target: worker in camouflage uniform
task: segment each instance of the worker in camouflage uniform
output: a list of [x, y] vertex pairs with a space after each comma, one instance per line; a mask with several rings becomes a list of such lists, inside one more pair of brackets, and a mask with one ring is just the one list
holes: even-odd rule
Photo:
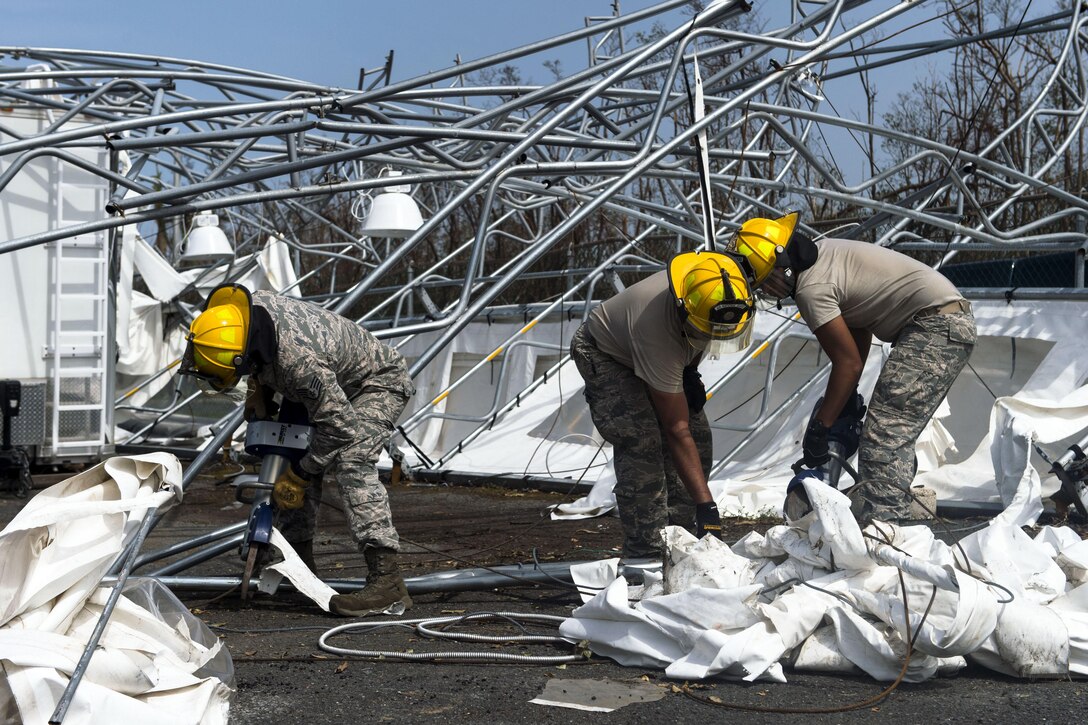
[[751, 219], [743, 224], [736, 238], [736, 249], [750, 261], [761, 293], [777, 299], [792, 298], [832, 365], [822, 404], [807, 427], [802, 445], [805, 464], [813, 468], [829, 461], [828, 432], [847, 406], [856, 408], [856, 388], [874, 336], [892, 345], [869, 402], [858, 451], [858, 482], [849, 492], [853, 514], [863, 525], [875, 518], [902, 522], [911, 518], [910, 486], [916, 473], [915, 442], [967, 362], [977, 338], [970, 304], [941, 273], [894, 250], [868, 243], [838, 239], [811, 240], [796, 230], [797, 212], [776, 219]]
[[571, 339], [571, 356], [585, 382], [585, 394], [595, 426], [612, 447], [617, 480], [614, 491], [624, 534], [623, 556], [628, 559], [661, 557], [661, 530], [668, 525], [683, 526], [697, 535], [721, 535], [721, 520], [706, 481], [712, 461], [712, 439], [706, 415], [702, 409], [707, 397], [696, 367], [703, 358], [747, 347], [755, 308], [745, 259], [728, 255], [704, 252], [679, 254], [670, 261], [668, 269], [647, 277], [596, 307]]
[[184, 371], [205, 380], [221, 391], [235, 386], [241, 375], [248, 375], [247, 418], [270, 419], [278, 403], [280, 421], [312, 424], [314, 430], [308, 451], [274, 483], [273, 497], [281, 531], [311, 569], [315, 570], [312, 542], [324, 475], [333, 470], [353, 537], [364, 554], [368, 568], [366, 588], [357, 593], [332, 597], [330, 609], [343, 616], [359, 616], [388, 610], [400, 603], [409, 608], [412, 603], [398, 569], [399, 538], [392, 522], [387, 494], [377, 475], [376, 465], [381, 449], [388, 444], [393, 427], [414, 391], [403, 357], [358, 325], [315, 304], [262, 291], [251, 294], [240, 285], [223, 285], [210, 294], [203, 312], [192, 323]]

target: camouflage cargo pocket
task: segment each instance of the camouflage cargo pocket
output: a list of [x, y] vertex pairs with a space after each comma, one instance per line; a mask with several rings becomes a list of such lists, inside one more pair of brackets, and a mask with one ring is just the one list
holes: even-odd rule
[[878, 378], [871, 400], [895, 408], [902, 408], [909, 397], [916, 394], [919, 386], [918, 382], [925, 371], [900, 356], [892, 355], [886, 362]]
[[974, 345], [977, 340], [977, 334], [976, 327], [973, 315], [966, 313], [959, 313], [957, 314], [947, 315], [948, 327], [948, 339], [953, 342], [968, 345]]

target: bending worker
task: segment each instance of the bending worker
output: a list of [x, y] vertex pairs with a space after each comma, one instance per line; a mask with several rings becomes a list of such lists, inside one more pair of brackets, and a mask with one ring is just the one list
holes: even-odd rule
[[858, 482], [849, 492], [853, 514], [864, 526], [874, 519], [901, 521], [911, 519], [910, 487], [916, 471], [915, 442], [967, 362], [977, 337], [970, 305], [946, 277], [922, 263], [893, 250], [865, 242], [827, 238], [816, 243], [796, 230], [797, 211], [776, 220], [753, 218], [743, 224], [736, 237], [736, 249], [750, 261], [760, 293], [778, 299], [792, 298], [832, 365], [822, 404], [805, 431], [802, 447], [805, 464], [813, 468], [828, 462], [828, 431], [853, 397], [874, 336], [893, 345], [872, 393], [858, 451]]
[[706, 481], [712, 461], [712, 439], [706, 415], [701, 409], [707, 398], [696, 368], [702, 358], [747, 347], [755, 308], [744, 259], [712, 252], [679, 254], [670, 261], [667, 270], [649, 276], [596, 307], [571, 339], [571, 355], [585, 382], [585, 394], [595, 426], [612, 446], [616, 475], [615, 496], [624, 534], [624, 558], [660, 558], [662, 549], [661, 530], [667, 525], [683, 526], [700, 538], [708, 532], [720, 537], [721, 521]]
[[412, 603], [398, 569], [399, 538], [392, 521], [386, 490], [379, 481], [376, 465], [381, 449], [389, 442], [393, 427], [414, 391], [403, 357], [358, 325], [314, 304], [260, 290], [252, 294], [240, 285], [227, 284], [210, 293], [203, 312], [192, 322], [182, 372], [193, 375], [221, 393], [234, 387], [242, 375], [248, 375], [247, 415], [265, 419], [274, 394], [279, 393], [284, 405], [301, 406], [314, 430], [308, 451], [274, 484], [273, 501], [280, 514], [280, 530], [313, 571], [313, 538], [324, 472], [333, 469], [352, 535], [364, 554], [368, 569], [366, 587], [357, 593], [331, 597], [330, 610], [344, 616], [358, 616], [385, 611], [399, 602], [408, 608]]

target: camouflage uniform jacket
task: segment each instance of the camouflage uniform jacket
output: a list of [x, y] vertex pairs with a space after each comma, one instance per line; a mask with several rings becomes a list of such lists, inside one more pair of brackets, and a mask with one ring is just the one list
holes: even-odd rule
[[311, 303], [258, 290], [253, 295], [253, 303], [267, 310], [275, 326], [277, 350], [274, 362], [259, 369], [254, 376], [259, 383], [306, 407], [314, 432], [309, 451], [299, 463], [302, 468], [313, 475], [322, 472], [333, 462], [340, 451], [353, 443], [361, 430], [360, 413], [349, 402], [365, 390], [392, 390], [409, 397], [415, 392], [402, 355], [350, 320]]

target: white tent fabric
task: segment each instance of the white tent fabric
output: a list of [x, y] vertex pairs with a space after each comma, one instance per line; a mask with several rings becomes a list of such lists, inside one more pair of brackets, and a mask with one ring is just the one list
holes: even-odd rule
[[1045, 528], [1033, 541], [1014, 525], [996, 524], [963, 538], [956, 547], [941, 543], [925, 526], [901, 527], [877, 522], [862, 532], [850, 513], [848, 498], [823, 483], [805, 482], [814, 511], [794, 525], [773, 527], [764, 535], [752, 534], [730, 547], [710, 536], [698, 541], [679, 527], [665, 530], [667, 552], [663, 576], [637, 589], [615, 575], [617, 560], [577, 566], [571, 573], [584, 592], [604, 586], [560, 626], [561, 634], [572, 641], [588, 641], [593, 651], [623, 664], [662, 668], [667, 676], [679, 679], [700, 679], [716, 675], [748, 680], [784, 681], [784, 666], [813, 671], [863, 672], [880, 681], [893, 681], [901, 671], [911, 635], [916, 639], [904, 679], [913, 683], [963, 668], [967, 657], [989, 668], [1017, 677], [1088, 675], [1088, 568], [1088, 548], [1072, 530]]
[[[1001, 502], [1006, 508], [1000, 520], [1013, 525], [1032, 525], [1042, 511], [1042, 496], [1055, 492], [1057, 479], [1043, 480], [1031, 457], [1033, 443], [1054, 444], [1083, 436], [1088, 427], [1088, 360], [1083, 354], [1081, 337], [1088, 326], [1088, 310], [1081, 304], [1058, 302], [983, 302], [974, 306], [980, 336], [1021, 340], [1031, 338], [1054, 343], [1019, 391], [981, 405], [953, 409], [946, 400], [917, 443], [919, 473], [913, 484], [934, 489], [940, 501]], [[793, 475], [790, 467], [800, 456], [800, 441], [810, 411], [824, 387], [819, 379], [808, 393], [755, 438], [753, 443], [715, 474], [709, 483], [722, 515], [780, 515], [786, 485]], [[601, 476], [588, 496], [553, 510], [553, 518], [589, 515], [590, 510], [605, 514], [615, 506], [610, 490], [615, 481], [614, 470], [608, 477]], [[947, 463], [946, 456], [957, 450], [956, 442], [948, 427], [954, 419], [960, 429], [973, 426], [988, 431], [975, 451], [962, 462]], [[890, 347], [871, 353], [859, 388], [868, 397]], [[717, 372], [713, 366], [703, 365], [703, 378], [713, 380]], [[518, 448], [507, 438], [507, 451]], [[841, 485], [847, 487], [850, 479], [844, 474]], [[767, 331], [757, 326], [757, 339]], [[716, 442], [716, 455], [724, 454]], [[531, 401], [538, 409], [543, 401]], [[973, 376], [969, 369], [961, 377]]]
[[1060, 441], [1076, 442], [1088, 429], [1088, 362], [1083, 353], [1083, 335], [1088, 326], [1088, 311], [1083, 304], [1058, 302], [1045, 303], [1033, 302], [1018, 306], [999, 304], [975, 305], [980, 334], [1010, 336], [1014, 339], [1033, 338], [1054, 342], [1053, 346], [1017, 393], [995, 399], [989, 413], [987, 433], [973, 453], [964, 461], [920, 474], [914, 483], [935, 489], [939, 500], [999, 502], [1004, 506], [1000, 521], [1014, 525], [1033, 525], [1042, 511], [1041, 496], [1053, 494], [1059, 484], [1055, 477], [1042, 478], [1031, 456], [1033, 443], [1056, 444]]
[[[529, 385], [540, 372], [541, 360], [556, 359], [565, 354], [571, 336], [577, 328], [578, 322], [541, 322], [519, 337], [520, 342], [507, 345], [483, 369], [450, 394], [437, 399], [462, 372], [491, 354], [524, 327], [524, 322], [497, 321], [493, 323], [483, 320], [471, 324], [437, 355], [415, 379], [416, 395], [409, 404], [410, 412], [422, 408], [438, 416], [456, 408], [458, 415], [484, 415], [493, 405], [496, 409]], [[555, 393], [543, 396], [532, 396], [533, 403], [517, 410], [528, 415], [524, 420], [515, 415], [504, 417], [503, 432], [509, 424], [515, 427], [496, 449], [489, 446], [490, 435], [466, 448], [468, 455], [458, 458], [456, 469], [466, 470], [523, 472], [527, 466], [543, 472], [546, 468], [542, 454], [522, 461], [509, 450], [510, 441], [517, 438], [520, 447], [531, 450], [542, 437], [531, 433], [563, 399], [563, 392], [572, 388], [579, 396], [582, 383], [573, 366], [564, 366], [563, 380], [554, 379], [544, 386]], [[414, 444], [433, 458], [459, 442], [458, 430], [471, 431], [475, 426], [434, 417], [410, 433]], [[441, 333], [429, 333], [411, 338], [397, 348], [410, 363]], [[565, 462], [570, 454], [583, 451], [587, 446], [574, 443], [561, 454], [557, 450], [551, 459]], [[409, 462], [415, 462], [414, 452], [405, 450]], [[530, 436], [531, 444], [525, 445], [526, 436]]]
[[288, 579], [297, 591], [311, 599], [325, 612], [330, 612], [329, 602], [336, 592], [315, 575], [301, 559], [298, 554], [284, 537], [278, 528], [273, 528], [269, 543], [281, 553], [283, 560], [262, 568], [258, 590], [273, 595], [284, 578]]
[[[36, 495], [0, 534], [0, 702], [0, 720], [42, 724], [49, 719], [96, 624], [110, 591], [99, 583], [146, 517], [180, 500], [181, 465], [171, 454], [156, 453], [138, 456], [112, 458]], [[164, 588], [152, 581], [137, 581], [120, 597], [89, 667], [69, 707], [65, 724], [112, 722], [226, 723], [233, 664], [215, 636]]]
[[152, 296], [161, 302], [166, 302], [172, 300], [188, 286], [188, 280], [180, 273], [151, 245], [136, 234], [133, 238], [135, 268], [139, 272]]
[[148, 376], [164, 368], [181, 356], [184, 346], [184, 330], [178, 325], [169, 330], [164, 330], [162, 310], [160, 301], [134, 290], [130, 297], [130, 317], [127, 340], [128, 349], [119, 355], [116, 368], [118, 373], [135, 376]]
[[[195, 268], [176, 273], [185, 281], [186, 286], [194, 285], [204, 298], [217, 286], [227, 280], [229, 274], [233, 281], [246, 287], [251, 291], [261, 290], [280, 291], [289, 296], [299, 297], [300, 293], [296, 286], [297, 278], [290, 257], [290, 248], [281, 237], [270, 235], [259, 252], [234, 259], [228, 264], [223, 264], [211, 269]], [[241, 269], [248, 270], [243, 274], [236, 277], [236, 272]]]

